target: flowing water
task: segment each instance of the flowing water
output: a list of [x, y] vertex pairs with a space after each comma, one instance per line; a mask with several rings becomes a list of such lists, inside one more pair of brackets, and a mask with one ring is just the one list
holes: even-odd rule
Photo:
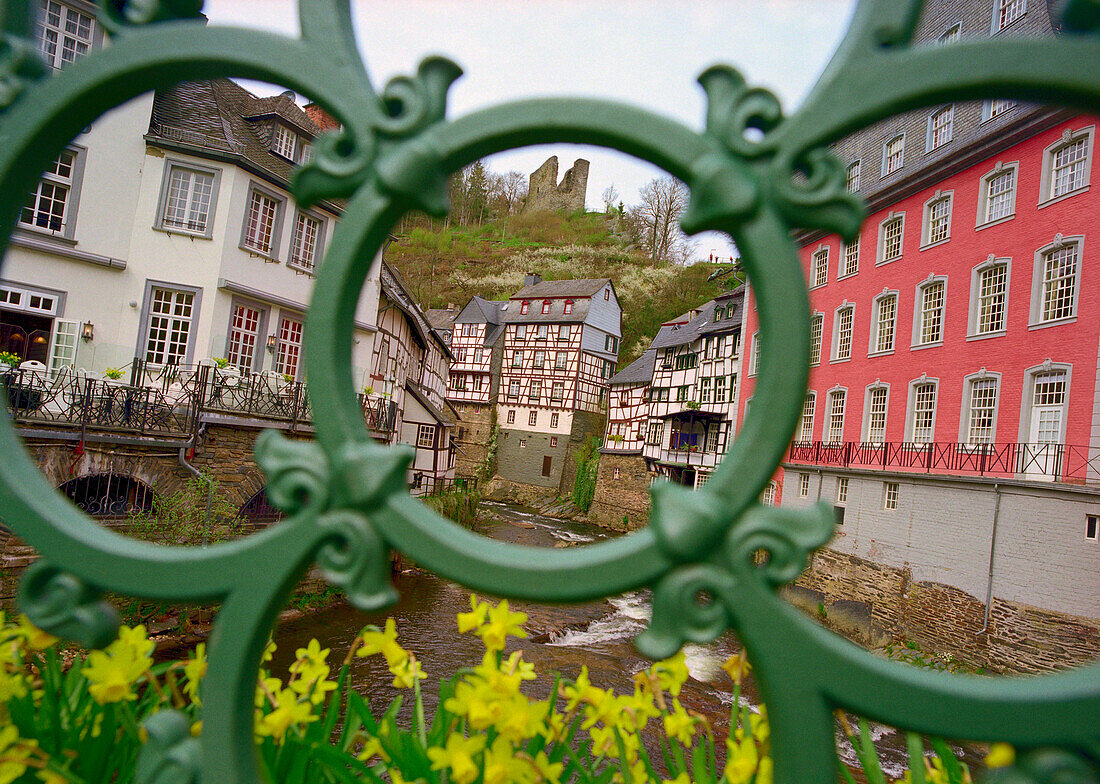
[[[458, 668], [478, 663], [484, 650], [478, 637], [458, 634], [455, 614], [469, 610], [470, 591], [426, 572], [414, 571], [398, 575], [394, 583], [401, 597], [398, 603], [381, 614], [366, 614], [344, 605], [321, 611], [276, 631], [277, 652], [272, 663], [275, 674], [284, 674], [296, 651], [314, 637], [331, 650], [329, 662], [341, 662], [364, 624], [384, 625], [387, 616], [396, 619], [399, 643], [416, 654], [429, 678], [424, 681], [424, 699], [429, 717], [438, 697], [432, 686], [455, 673]], [[540, 677], [524, 690], [536, 698], [546, 697], [555, 671], [574, 679], [586, 665], [593, 684], [623, 693], [633, 691], [632, 675], [650, 664], [636, 652], [631, 641], [644, 627], [650, 616], [649, 592], [639, 591], [580, 605], [552, 606], [512, 602], [513, 609], [528, 612], [528, 639], [509, 640], [506, 651], [522, 650], [524, 659], [534, 664]], [[582, 544], [605, 538], [611, 534], [594, 526], [541, 515], [519, 506], [484, 502], [477, 532], [495, 539], [533, 546], [549, 547]], [[707, 716], [723, 739], [728, 729], [733, 685], [719, 666], [740, 647], [731, 634], [711, 644], [684, 646], [690, 677], [679, 697], [685, 708]], [[389, 686], [392, 678], [379, 656], [351, 659], [351, 681], [378, 711], [401, 692]], [[904, 737], [888, 726], [871, 725], [887, 775], [900, 778], [905, 766]], [[838, 729], [838, 751], [845, 762], [857, 766], [856, 754]], [[750, 679], [741, 701], [755, 711], [756, 695]]]

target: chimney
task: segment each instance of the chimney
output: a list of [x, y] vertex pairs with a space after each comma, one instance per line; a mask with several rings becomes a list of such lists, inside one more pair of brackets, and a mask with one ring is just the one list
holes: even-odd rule
[[457, 308], [456, 307], [455, 303], [448, 303], [446, 309], [448, 312], [453, 311]]
[[533, 273], [526, 273], [524, 280], [524, 286], [532, 286], [537, 284], [541, 282], [542, 280], [541, 276]]
[[310, 101], [303, 109], [306, 115], [323, 131], [325, 131], [340, 127], [340, 123], [319, 105]]

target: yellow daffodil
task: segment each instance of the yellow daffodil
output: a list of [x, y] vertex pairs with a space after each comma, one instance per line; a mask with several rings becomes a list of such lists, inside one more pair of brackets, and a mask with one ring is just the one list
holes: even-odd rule
[[675, 697], [679, 695], [681, 688], [688, 678], [689, 673], [685, 663], [685, 655], [682, 650], [672, 657], [655, 663], [650, 669], [656, 675], [660, 688], [667, 691]]
[[496, 652], [503, 650], [507, 636], [526, 637], [528, 633], [521, 627], [527, 620], [527, 614], [520, 612], [510, 612], [508, 601], [505, 599], [489, 610], [486, 621], [478, 628], [476, 633], [481, 637], [487, 650]]
[[751, 670], [751, 666], [749, 662], [745, 651], [742, 650], [738, 653], [728, 658], [721, 667], [731, 678], [736, 685], [741, 685], [744, 675]]
[[0, 782], [12, 782], [19, 778], [27, 771], [27, 761], [36, 745], [34, 741], [20, 739], [17, 728], [10, 724], [0, 730]]
[[564, 767], [562, 763], [551, 763], [549, 759], [544, 751], [539, 751], [534, 759], [534, 764], [539, 775], [540, 780], [552, 784], [559, 782], [562, 771]]
[[396, 688], [412, 688], [416, 682], [424, 679], [426, 675], [417, 659], [410, 654], [405, 660], [398, 664], [390, 667], [390, 671], [394, 675], [393, 686]]
[[427, 754], [432, 763], [431, 770], [451, 769], [450, 780], [458, 784], [470, 784], [479, 776], [479, 769], [473, 757], [485, 748], [486, 740], [482, 734], [467, 739], [456, 732], [449, 734], [445, 747], [431, 747], [427, 749]]
[[46, 784], [69, 784], [70, 780], [69, 778], [48, 768], [44, 768], [36, 773], [37, 778]]
[[521, 651], [515, 651], [500, 665], [500, 670], [505, 673], [511, 675], [516, 675], [520, 681], [533, 680], [537, 678], [534, 665], [523, 660]]
[[985, 756], [984, 761], [988, 768], [993, 768], [1006, 767], [1014, 764], [1016, 755], [1014, 747], [1010, 744], [1006, 743], [995, 743], [991, 745], [989, 753]]
[[118, 638], [112, 645], [119, 645], [130, 651], [138, 658], [149, 657], [155, 648], [154, 642], [148, 639], [144, 625], [139, 625], [134, 627], [120, 626]]
[[355, 654], [360, 657], [381, 653], [385, 658], [389, 667], [393, 668], [402, 663], [408, 657], [408, 653], [397, 643], [397, 635], [396, 624], [393, 618], [387, 618], [384, 630], [380, 631], [376, 627], [368, 626], [359, 634], [362, 645]]
[[274, 710], [262, 717], [256, 729], [256, 733], [261, 736], [273, 738], [277, 743], [281, 743], [290, 728], [316, 721], [319, 717], [312, 713], [311, 705], [307, 702], [299, 702], [297, 693], [290, 689], [283, 689], [276, 697], [276, 705]]
[[662, 718], [666, 735], [670, 738], [675, 738], [686, 746], [691, 746], [693, 737], [696, 730], [697, 720], [688, 714], [677, 699], [673, 704], [673, 710]]
[[489, 610], [488, 604], [478, 601], [477, 596], [471, 593], [470, 598], [471, 612], [457, 613], [457, 619], [458, 629], [460, 633], [465, 633], [479, 628], [485, 623]]
[[380, 739], [376, 737], [370, 737], [365, 743], [361, 752], [357, 755], [357, 759], [362, 762], [367, 762], [376, 756], [386, 763], [391, 759], [383, 747]]
[[201, 700], [199, 696], [199, 687], [201, 679], [205, 676], [208, 666], [205, 653], [206, 649], [206, 643], [198, 643], [192, 657], [191, 655], [184, 667], [184, 673], [187, 679], [183, 688], [185, 692], [196, 706], [201, 706]]
[[566, 711], [570, 712], [574, 710], [583, 702], [589, 702], [593, 699], [599, 699], [603, 691], [591, 685], [586, 665], [584, 665], [575, 683], [571, 684], [565, 683], [562, 688], [563, 694], [567, 700]]
[[262, 657], [262, 662], [269, 662], [273, 657], [274, 653], [277, 649], [277, 646], [270, 637], [264, 650]]
[[326, 659], [331, 650], [327, 648], [322, 650], [319, 643], [316, 638], [311, 639], [306, 648], [300, 648], [295, 651], [296, 661], [290, 665], [289, 672], [296, 672], [300, 669], [305, 667], [312, 666], [317, 667], [326, 665]]
[[774, 774], [774, 765], [771, 756], [763, 756], [760, 760], [754, 784], [773, 784]]
[[595, 726], [588, 731], [592, 742], [591, 753], [597, 756], [603, 756], [618, 757], [618, 748], [613, 728], [601, 726]]
[[685, 771], [679, 774], [675, 779], [663, 779], [661, 784], [692, 784], [688, 773]]
[[750, 727], [752, 737], [758, 742], [762, 744], [766, 742], [770, 736], [770, 726], [768, 722], [766, 705], [759, 705], [759, 713], [750, 714]]
[[512, 744], [501, 736], [494, 740], [491, 748], [485, 753], [483, 783], [488, 784], [532, 784], [536, 781], [536, 770], [531, 765], [521, 758], [517, 757]]
[[[124, 638], [120, 635], [119, 639], [112, 643], [104, 651], [91, 651], [81, 673], [90, 681], [89, 693], [100, 704], [112, 703], [133, 700], [137, 696], [132, 687], [153, 663], [147, 655], [141, 655], [140, 651], [148, 650], [145, 645], [133, 637]], [[144, 629], [138, 626], [143, 637]]]
[[17, 633], [25, 642], [28, 647], [34, 650], [42, 650], [49, 647], [58, 641], [58, 638], [51, 635], [46, 632], [39, 629], [33, 625], [25, 614], [21, 614], [18, 618], [18, 624]]
[[728, 737], [726, 742], [728, 754], [724, 770], [725, 777], [730, 784], [746, 784], [751, 781], [759, 763], [759, 757], [755, 742], [748, 738], [742, 740], [738, 743]]
[[10, 672], [0, 666], [0, 706], [6, 704], [9, 700], [26, 696], [28, 690], [26, 678], [24, 674], [21, 670]]

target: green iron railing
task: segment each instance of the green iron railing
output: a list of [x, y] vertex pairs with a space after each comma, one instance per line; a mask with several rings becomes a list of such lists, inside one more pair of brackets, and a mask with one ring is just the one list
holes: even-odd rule
[[[1022, 751], [1013, 781], [1084, 781], [1053, 778], [1081, 761], [1100, 762], [1100, 664], [1030, 679], [981, 678], [923, 671], [871, 655], [821, 629], [777, 598], [776, 588], [798, 576], [810, 552], [832, 536], [832, 510], [765, 509], [755, 501], [786, 451], [801, 410], [808, 378], [809, 318], [806, 286], [790, 231], [814, 227], [852, 238], [864, 217], [862, 201], [845, 190], [844, 167], [824, 146], [876, 119], [936, 103], [997, 96], [1097, 110], [1100, 105], [1100, 6], [1093, 0], [1072, 0], [1061, 7], [1064, 33], [1054, 40], [979, 40], [923, 49], [911, 46], [920, 0], [861, 0], [845, 38], [807, 102], [787, 118], [775, 97], [724, 65], [710, 68], [699, 79], [709, 100], [704, 133], [635, 107], [600, 100], [552, 99], [516, 102], [445, 120], [446, 93], [461, 69], [442, 57], [424, 60], [415, 76], [397, 78], [375, 93], [354, 45], [349, 0], [300, 0], [301, 39], [207, 26], [196, 20], [201, 0], [100, 0], [100, 19], [113, 42], [57, 73], [46, 73], [33, 42], [34, 2], [0, 2], [4, 37], [0, 57], [0, 224], [10, 233], [23, 197], [59, 150], [97, 117], [141, 93], [182, 81], [227, 76], [282, 84], [314, 99], [344, 126], [317, 139], [314, 161], [297, 172], [292, 190], [303, 206], [324, 198], [348, 198], [346, 211], [319, 272], [306, 330], [306, 355], [318, 442], [291, 442], [270, 431], [257, 440], [256, 457], [267, 473], [269, 498], [289, 514], [280, 524], [248, 538], [207, 548], [162, 548], [117, 536], [81, 514], [45, 483], [6, 419], [0, 426], [0, 505], [13, 530], [43, 556], [23, 578], [18, 601], [36, 625], [90, 647], [104, 646], [117, 634], [117, 614], [99, 599], [107, 591], [155, 600], [222, 604], [210, 642], [200, 740], [158, 714], [138, 766], [145, 779], [251, 784], [257, 779], [252, 730], [255, 678], [267, 635], [292, 586], [313, 561], [359, 608], [380, 609], [395, 601], [387, 554], [394, 547], [446, 578], [492, 594], [553, 602], [581, 601], [651, 585], [654, 619], [636, 643], [646, 656], [667, 657], [686, 641], [708, 641], [735, 628], [755, 664], [760, 692], [769, 709], [777, 782], [828, 782], [835, 777], [834, 707], [926, 735], [1011, 742]], [[553, 141], [607, 146], [649, 161], [690, 185], [692, 199], [682, 222], [686, 231], [720, 230], [735, 239], [755, 288], [763, 342], [756, 402], [722, 464], [702, 491], [656, 485], [650, 526], [626, 537], [569, 550], [536, 549], [490, 541], [444, 520], [407, 494], [404, 478], [411, 450], [378, 446], [365, 429], [349, 368], [354, 305], [388, 229], [407, 211], [446, 212], [446, 176], [478, 158], [507, 149]]]

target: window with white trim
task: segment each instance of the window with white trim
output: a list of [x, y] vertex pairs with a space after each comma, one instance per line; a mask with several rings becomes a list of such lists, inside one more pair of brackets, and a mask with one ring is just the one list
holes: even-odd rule
[[811, 287], [817, 287], [825, 285], [828, 279], [829, 247], [824, 247], [813, 253], [811, 261]]
[[903, 247], [904, 214], [893, 215], [893, 214], [880, 224], [879, 241], [879, 264], [901, 258]]
[[931, 280], [921, 285], [918, 289], [918, 306], [917, 315], [918, 319], [915, 345], [929, 345], [942, 342], [943, 334], [945, 291], [945, 282], [941, 280]]
[[872, 387], [867, 390], [865, 432], [865, 441], [874, 444], [883, 444], [885, 439], [888, 399], [888, 390], [885, 386]]
[[273, 247], [276, 225], [279, 215], [280, 201], [258, 190], [253, 190], [250, 196], [246, 217], [245, 228], [242, 243], [246, 248], [267, 256], [273, 255]]
[[993, 443], [995, 439], [995, 427], [998, 387], [998, 379], [994, 377], [980, 378], [969, 380], [969, 388], [966, 400], [967, 408], [966, 443], [972, 445]]
[[1046, 148], [1043, 161], [1043, 187], [1042, 200], [1055, 199], [1084, 189], [1089, 183], [1094, 126], [1075, 132], [1066, 129], [1059, 141]]
[[752, 336], [752, 352], [750, 358], [750, 364], [749, 375], [754, 375], [758, 372], [760, 355], [760, 346], [759, 331], [755, 331]]
[[777, 487], [775, 480], [769, 482], [769, 483], [762, 493], [760, 498], [761, 504], [768, 506], [775, 506]]
[[562, 400], [564, 396], [564, 382], [558, 381], [553, 381], [551, 388], [551, 400]]
[[957, 42], [961, 36], [961, 23], [956, 23], [939, 36], [936, 43], [943, 45]]
[[838, 277], [845, 277], [857, 274], [859, 265], [860, 243], [861, 238], [858, 234], [851, 243], [845, 243], [842, 248], [840, 269]]
[[1005, 113], [1016, 106], [1016, 101], [1011, 99], [987, 99], [983, 104], [982, 121], [984, 122]]
[[816, 314], [811, 318], [810, 339], [810, 365], [819, 365], [821, 358], [821, 354], [823, 330], [823, 314]]
[[952, 206], [952, 195], [948, 194], [927, 202], [925, 210], [925, 229], [924, 244], [929, 245], [945, 241], [950, 238], [950, 230]]
[[550, 419], [550, 427], [553, 429], [558, 427], [559, 421], [559, 414], [556, 412], [552, 412]]
[[1017, 165], [1006, 167], [999, 165], [996, 170], [983, 178], [980, 193], [979, 216], [980, 224], [999, 220], [1012, 216], [1015, 211]]
[[247, 373], [253, 371], [256, 355], [262, 312], [259, 308], [241, 304], [236, 304], [233, 309], [230, 326], [226, 357], [230, 365], [239, 368], [242, 372]]
[[849, 192], [855, 192], [859, 190], [861, 186], [861, 161], [857, 160], [847, 166], [846, 179], [846, 187]]
[[418, 424], [417, 447], [422, 448], [430, 448], [434, 447], [435, 436], [436, 430], [436, 426], [431, 424]]
[[19, 216], [19, 224], [23, 226], [71, 236], [72, 232], [70, 224], [73, 210], [71, 203], [77, 163], [77, 153], [72, 150], [63, 150], [44, 172], [35, 189], [28, 194]]
[[851, 358], [854, 312], [854, 307], [848, 306], [838, 310], [836, 316], [836, 325], [834, 341], [834, 360], [842, 360]]
[[805, 473], [799, 473], [799, 497], [803, 498], [808, 497], [810, 480], [809, 474]]
[[883, 494], [883, 508], [890, 511], [897, 510], [899, 497], [900, 488], [898, 482], [883, 482], [884, 489]]
[[1094, 515], [1086, 515], [1085, 540], [1095, 541], [1100, 540], [1100, 516]]
[[954, 106], [952, 105], [933, 113], [929, 119], [927, 150], [932, 151], [951, 141], [953, 137], [953, 126]]
[[839, 443], [843, 441], [846, 400], [846, 391], [842, 389], [828, 392], [827, 400], [828, 405], [823, 435], [823, 441], [827, 443]]
[[700, 398], [700, 403], [711, 403], [711, 389], [712, 379], [708, 377], [702, 377], [699, 382]]
[[186, 358], [194, 312], [195, 292], [153, 287], [150, 292], [148, 325], [146, 335], [144, 356], [147, 362], [154, 365], [179, 364]]
[[892, 352], [894, 348], [896, 331], [897, 295], [892, 293], [883, 295], [876, 299], [874, 307], [875, 311], [873, 325], [872, 352], [877, 353]]
[[936, 384], [932, 382], [921, 382], [911, 385], [911, 421], [908, 441], [917, 444], [932, 443], [934, 436], [934, 430], [937, 390]]
[[894, 137], [885, 143], [883, 149], [883, 156], [882, 171], [883, 175], [888, 175], [898, 170], [903, 166], [904, 156], [904, 133]]
[[88, 52], [94, 42], [95, 30], [95, 22], [93, 17], [54, 0], [43, 0], [39, 5], [39, 11], [37, 21], [37, 34], [39, 47], [47, 63], [51, 68], [60, 69]]
[[169, 162], [165, 172], [165, 183], [158, 225], [161, 229], [186, 232], [210, 236], [216, 185], [218, 179], [216, 170], [206, 170]]
[[299, 375], [302, 348], [303, 322], [299, 319], [283, 316], [280, 320], [276, 356], [275, 368], [277, 372], [295, 378]]
[[1079, 245], [1075, 243], [1058, 244], [1041, 254], [1042, 276], [1038, 319], [1040, 323], [1070, 318], [1076, 316], [1077, 287], [1079, 259]]
[[816, 393], [811, 391], [807, 393], [804, 404], [800, 421], [800, 425], [798, 439], [799, 442], [807, 443], [813, 441], [813, 432], [816, 401]]
[[298, 135], [282, 124], [275, 123], [273, 128], [272, 147], [272, 151], [284, 158], [293, 162], [297, 160], [296, 156], [298, 147]]
[[996, 32], [1012, 24], [1023, 16], [1026, 9], [1026, 0], [999, 0], [994, 17], [992, 31]]
[[311, 271], [315, 269], [321, 229], [321, 221], [300, 211], [295, 222], [295, 227], [290, 250], [290, 263], [295, 266], [307, 271]]
[[849, 485], [849, 477], [838, 477], [836, 487], [836, 504], [846, 504], [847, 502]]
[[994, 334], [1004, 331], [1006, 323], [1007, 301], [1009, 270], [1008, 263], [993, 261], [981, 266], [974, 271], [976, 288], [972, 302], [974, 308], [971, 334], [978, 335]]
[[529, 413], [528, 425], [532, 427], [536, 426], [537, 422], [537, 410], [531, 410]]
[[506, 424], [514, 424], [515, 420], [515, 409], [510, 409], [507, 413], [506, 420]]

